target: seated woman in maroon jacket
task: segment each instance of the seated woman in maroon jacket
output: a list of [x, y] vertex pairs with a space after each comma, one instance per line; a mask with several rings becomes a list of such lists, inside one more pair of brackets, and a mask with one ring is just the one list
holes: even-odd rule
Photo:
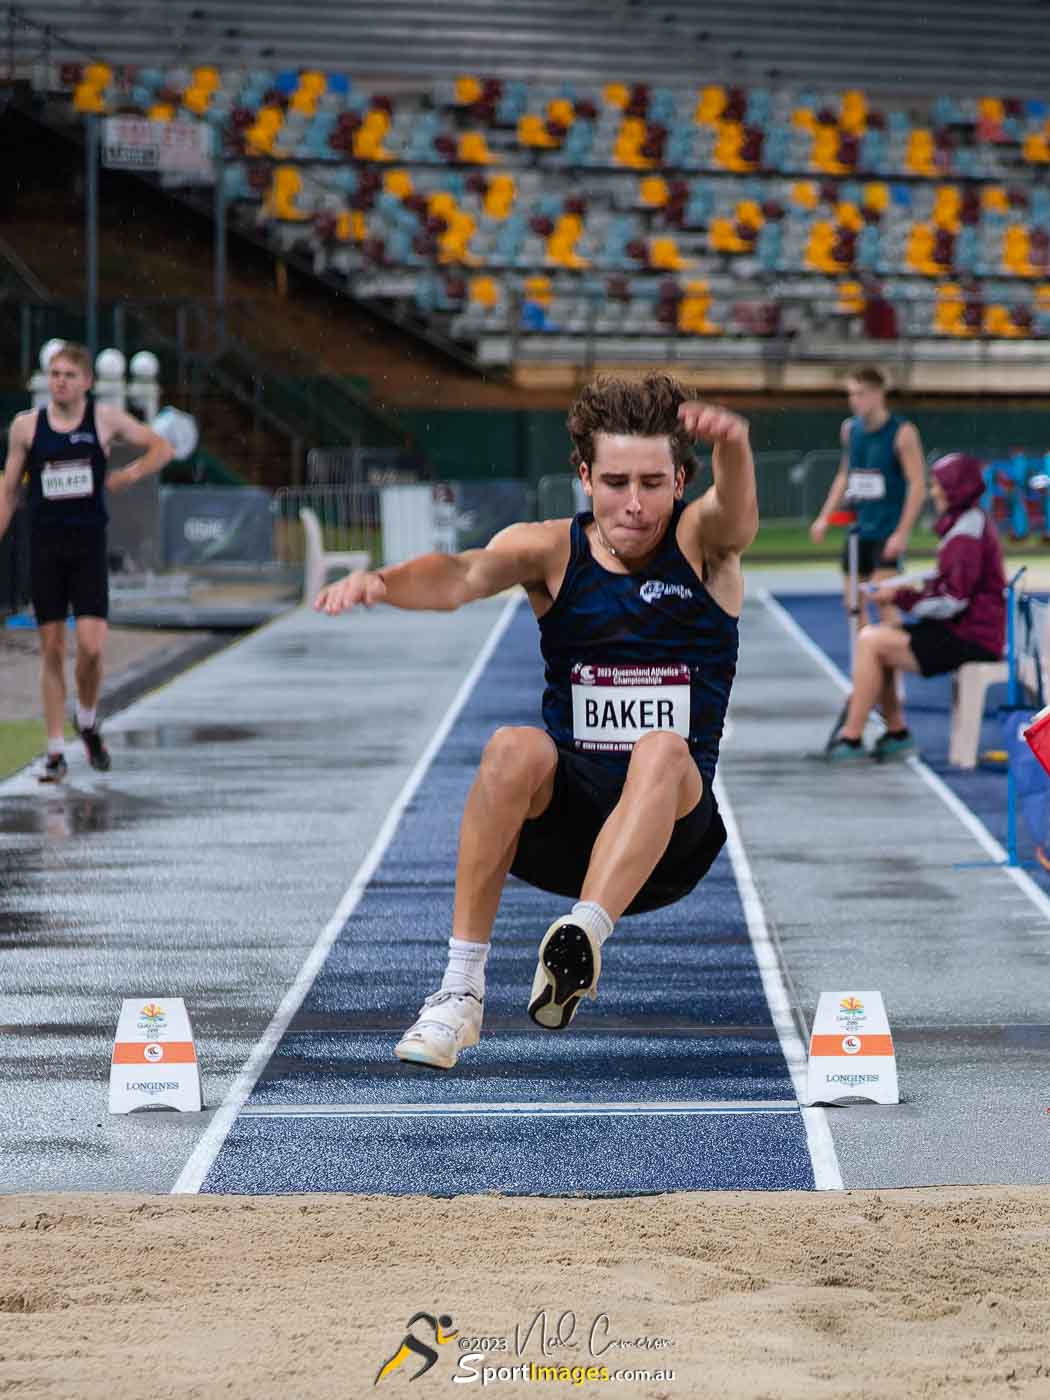
[[[865, 627], [859, 634], [854, 662], [853, 687], [846, 719], [826, 756], [831, 762], [894, 757], [913, 751], [916, 746], [904, 720], [898, 692], [896, 671], [905, 670], [931, 676], [954, 671], [966, 662], [999, 660], [1003, 653], [1006, 620], [1005, 579], [1000, 543], [993, 522], [978, 504], [985, 488], [981, 462], [965, 453], [953, 453], [939, 459], [932, 467], [931, 498], [938, 513], [935, 529], [941, 537], [935, 571], [919, 589], [890, 580], [870, 590], [875, 603], [895, 605], [916, 621], [909, 627], [881, 624]], [[865, 721], [876, 703], [883, 714], [887, 728], [870, 753], [861, 744]]]

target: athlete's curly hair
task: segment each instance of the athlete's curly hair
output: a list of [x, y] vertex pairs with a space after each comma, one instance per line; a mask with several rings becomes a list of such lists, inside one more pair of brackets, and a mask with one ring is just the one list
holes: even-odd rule
[[600, 376], [584, 388], [568, 412], [567, 425], [573, 445], [571, 460], [573, 468], [593, 463], [595, 434], [600, 432], [634, 436], [668, 436], [674, 467], [684, 469], [686, 481], [690, 481], [698, 468], [689, 435], [681, 429], [677, 415], [680, 405], [691, 397], [688, 391], [676, 380], [665, 374], [651, 373], [640, 382]]

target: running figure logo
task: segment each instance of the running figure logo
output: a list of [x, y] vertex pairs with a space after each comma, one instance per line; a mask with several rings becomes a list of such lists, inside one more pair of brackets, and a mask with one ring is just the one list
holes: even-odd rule
[[414, 1381], [430, 1369], [438, 1361], [438, 1353], [435, 1348], [411, 1335], [411, 1328], [419, 1321], [425, 1322], [433, 1332], [437, 1345], [443, 1345], [459, 1334], [451, 1330], [452, 1320], [450, 1316], [442, 1314], [437, 1318], [425, 1312], [417, 1312], [408, 1320], [405, 1337], [396, 1353], [383, 1364], [375, 1378], [374, 1385], [398, 1369], [411, 1354], [421, 1357], [425, 1363], [409, 1380]]

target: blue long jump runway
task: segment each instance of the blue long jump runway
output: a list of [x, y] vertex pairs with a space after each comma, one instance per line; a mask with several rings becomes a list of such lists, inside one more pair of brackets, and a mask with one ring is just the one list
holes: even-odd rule
[[271, 1193], [325, 1191], [448, 1196], [467, 1192], [610, 1195], [705, 1189], [814, 1189], [815, 1180], [805, 1127], [763, 984], [731, 862], [725, 851], [693, 895], [671, 908], [621, 922], [607, 948], [597, 1003], [586, 1002], [568, 1032], [544, 1033], [525, 1014], [539, 940], [565, 902], [512, 880], [501, 904], [488, 971], [482, 1042], [446, 1074], [395, 1060], [393, 1046], [441, 975], [451, 917], [459, 818], [485, 740], [501, 724], [539, 724], [542, 674], [535, 621], [523, 605], [516, 612], [410, 802], [383, 857], [209, 1166], [200, 1188], [208, 1192]]

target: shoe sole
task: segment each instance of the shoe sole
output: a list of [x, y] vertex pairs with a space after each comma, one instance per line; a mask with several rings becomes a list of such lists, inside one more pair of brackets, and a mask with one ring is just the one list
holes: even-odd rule
[[594, 990], [600, 975], [600, 954], [596, 958], [587, 934], [576, 926], [568, 924], [557, 926], [549, 931], [540, 947], [538, 969], [546, 975], [547, 985], [530, 1003], [527, 1013], [535, 1023], [548, 1030], [563, 1030], [570, 1024], [582, 999]]

